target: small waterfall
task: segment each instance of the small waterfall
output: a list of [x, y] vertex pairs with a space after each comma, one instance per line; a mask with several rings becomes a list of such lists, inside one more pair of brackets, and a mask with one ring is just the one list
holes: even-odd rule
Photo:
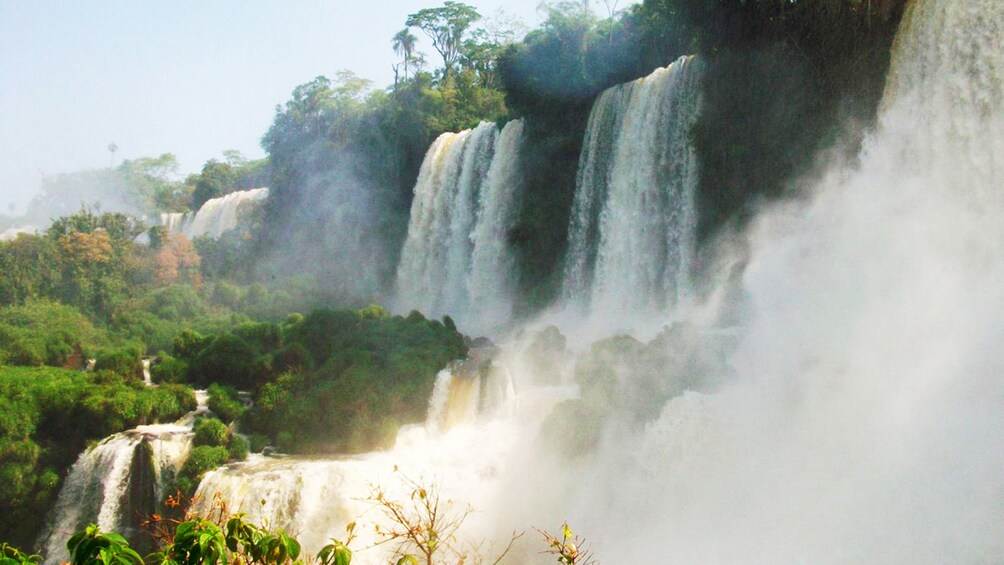
[[162, 213], [160, 219], [160, 223], [172, 231], [183, 233], [190, 239], [201, 236], [207, 235], [218, 238], [225, 232], [237, 227], [242, 214], [250, 207], [258, 205], [268, 197], [268, 188], [258, 188], [249, 190], [237, 191], [218, 198], [211, 199], [205, 202], [197, 212], [177, 213]]
[[142, 372], [144, 384], [148, 387], [153, 387], [152, 376], [150, 371], [151, 359], [149, 358], [143, 358], [141, 362], [142, 364]]
[[568, 304], [608, 317], [663, 312], [687, 294], [695, 241], [696, 218], [694, 193], [699, 171], [696, 155], [689, 141], [689, 131], [700, 110], [698, 71], [693, 57], [685, 57], [640, 79], [608, 89], [598, 98], [591, 113], [581, 156], [569, 230], [569, 249], [565, 267], [563, 296]]
[[453, 380], [453, 372], [448, 368], [442, 370], [437, 374], [432, 395], [430, 398], [429, 407], [426, 423], [426, 427], [431, 430], [438, 430], [443, 419], [449, 397], [451, 384]]
[[431, 316], [451, 315], [461, 321], [462, 325], [486, 331], [507, 323], [511, 314], [510, 295], [514, 262], [506, 239], [517, 209], [521, 183], [518, 155], [522, 133], [522, 121], [516, 120], [507, 124], [500, 134], [494, 124], [484, 122], [472, 130], [440, 135], [427, 152], [415, 189], [407, 238], [403, 249], [397, 277], [399, 308], [418, 309]]
[[430, 401], [425, 427], [430, 432], [443, 433], [458, 425], [473, 424], [479, 420], [511, 415], [517, 403], [514, 383], [506, 365], [495, 361], [499, 351], [493, 347], [470, 348], [467, 360], [453, 363], [438, 373]]
[[184, 233], [191, 222], [192, 218], [195, 216], [195, 212], [172, 212], [170, 213], [161, 213], [160, 218], [160, 225], [164, 226], [170, 231]]
[[164, 486], [180, 469], [189, 455], [193, 435], [192, 428], [196, 415], [206, 411], [206, 394], [196, 394], [198, 408], [173, 424], [146, 425], [110, 436], [93, 448], [83, 453], [69, 471], [39, 543], [47, 564], [61, 563], [69, 560], [65, 544], [71, 535], [93, 522], [103, 530], [121, 533], [133, 543], [147, 540], [141, 531], [140, 521], [156, 511], [158, 503], [165, 498]]

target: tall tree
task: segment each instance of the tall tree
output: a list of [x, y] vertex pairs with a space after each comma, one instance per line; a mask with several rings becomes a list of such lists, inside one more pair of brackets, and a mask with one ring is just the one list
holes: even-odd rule
[[444, 65], [444, 79], [449, 76], [454, 65], [459, 59], [465, 33], [472, 23], [480, 19], [481, 15], [474, 7], [458, 2], [447, 0], [442, 7], [424, 9], [408, 16], [405, 24], [409, 27], [416, 27], [422, 30], [433, 42], [433, 46], [443, 59]]
[[392, 41], [392, 46], [395, 53], [403, 58], [405, 81], [409, 76], [408, 66], [413, 56], [415, 46], [417, 39], [410, 31], [410, 28], [405, 28], [393, 36]]

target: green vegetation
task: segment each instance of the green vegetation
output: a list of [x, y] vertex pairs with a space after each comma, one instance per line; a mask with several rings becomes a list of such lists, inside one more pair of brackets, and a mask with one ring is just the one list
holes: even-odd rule
[[208, 409], [225, 422], [237, 422], [246, 410], [244, 405], [240, 400], [237, 392], [234, 388], [217, 383], [209, 384], [208, 391], [209, 396]]
[[[291, 315], [284, 324], [244, 322], [226, 333], [206, 336], [188, 330], [177, 337], [170, 363], [186, 363], [188, 382], [211, 386], [211, 409], [224, 419], [239, 419], [248, 433], [266, 435], [281, 451], [301, 453], [360, 451], [386, 445], [394, 438], [399, 425], [423, 420], [436, 373], [450, 361], [466, 355], [465, 339], [454, 329], [415, 313], [407, 317], [391, 316], [379, 307], [371, 306], [361, 310], [316, 310], [307, 316]], [[254, 405], [247, 413], [235, 396], [235, 389], [254, 391]]]
[[126, 565], [143, 565], [143, 560], [137, 552], [130, 547], [126, 539], [119, 534], [101, 532], [98, 526], [91, 524], [84, 530], [73, 535], [67, 542], [67, 548], [70, 552], [72, 563], [79, 564]]
[[27, 553], [22, 551], [15, 547], [7, 543], [0, 543], [0, 565], [37, 565], [41, 560], [41, 556]]
[[[282, 530], [249, 522], [243, 513], [230, 514], [225, 501], [217, 499], [204, 515], [189, 510], [179, 519], [153, 517], [145, 524], [157, 547], [144, 562], [165, 565], [205, 565], [236, 564], [287, 565], [314, 563], [321, 565], [351, 565], [353, 552], [349, 547], [355, 539], [356, 521], [347, 524], [345, 541], [333, 538], [313, 556], [304, 553], [299, 541]], [[401, 476], [401, 482], [408, 495], [404, 500], [391, 496], [381, 487], [375, 485], [368, 500], [379, 513], [375, 530], [380, 538], [376, 545], [393, 545], [395, 563], [412, 565], [475, 562], [501, 563], [522, 534], [514, 533], [506, 546], [498, 555], [492, 556], [493, 547], [460, 539], [459, 532], [473, 508], [440, 498], [437, 485]], [[142, 565], [144, 560], [122, 535], [104, 531], [92, 524], [71, 536], [66, 545], [73, 565], [109, 564], [114, 565]], [[546, 552], [559, 557], [559, 561], [568, 565], [594, 563], [588, 552], [581, 550], [581, 540], [576, 537], [573, 544], [567, 524], [562, 527], [566, 537], [557, 544], [554, 537], [541, 531], [550, 547]], [[38, 564], [42, 556], [29, 555], [6, 543], [0, 543], [0, 565]]]
[[87, 318], [74, 308], [46, 300], [30, 300], [19, 306], [0, 307], [0, 364], [27, 366], [65, 366], [70, 365], [81, 366], [83, 358], [94, 354], [110, 340], [107, 333], [96, 328]]

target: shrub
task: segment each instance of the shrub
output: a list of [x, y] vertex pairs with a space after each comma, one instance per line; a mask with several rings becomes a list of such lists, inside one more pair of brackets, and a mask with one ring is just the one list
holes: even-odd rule
[[225, 422], [233, 422], [237, 421], [246, 409], [243, 403], [238, 399], [236, 391], [231, 387], [216, 383], [212, 383], [208, 388], [209, 397], [208, 408], [221, 420]]
[[71, 555], [72, 563], [79, 564], [131, 565], [143, 565], [143, 560], [136, 551], [129, 547], [128, 542], [119, 534], [101, 532], [97, 525], [91, 524], [84, 530], [73, 535], [67, 543], [67, 547]]
[[279, 328], [276, 324], [268, 323], [245, 322], [234, 328], [233, 334], [256, 347], [259, 351], [271, 351], [279, 348], [281, 344], [281, 338]]
[[182, 360], [172, 356], [161, 350], [157, 356], [156, 361], [151, 365], [150, 370], [152, 380], [156, 383], [181, 383], [185, 382], [188, 369], [188, 365]]
[[142, 351], [140, 348], [133, 346], [126, 346], [118, 348], [102, 350], [98, 355], [96, 361], [95, 370], [109, 370], [123, 377], [135, 377], [141, 373], [142, 369], [142, 365], [141, 361]]
[[255, 453], [261, 453], [269, 444], [269, 439], [266, 435], [258, 433], [252, 433], [247, 436], [249, 443], [249, 451]]
[[178, 384], [165, 384], [158, 388], [159, 391], [172, 394], [177, 401], [180, 411], [179, 416], [187, 412], [191, 412], [197, 408], [197, 402], [192, 389], [186, 386]]
[[226, 447], [220, 446], [213, 446], [202, 445], [193, 448], [181, 471], [181, 476], [190, 478], [197, 482], [205, 473], [218, 467], [226, 463], [229, 455]]
[[254, 388], [255, 384], [250, 377], [252, 363], [257, 353], [253, 347], [242, 339], [236, 336], [223, 334], [213, 339], [208, 346], [197, 353], [191, 363], [189, 370], [189, 380], [200, 385], [206, 385], [211, 382], [216, 382], [231, 385], [238, 388], [249, 389]]
[[185, 329], [173, 339], [173, 354], [178, 357], [185, 360], [190, 360], [205, 347], [207, 340], [199, 333], [191, 329]]
[[19, 338], [8, 346], [7, 358], [9, 363], [16, 366], [42, 366], [45, 362], [47, 356], [44, 344], [36, 340]]
[[229, 456], [230, 460], [237, 461], [241, 461], [247, 458], [250, 450], [250, 444], [248, 439], [241, 435], [237, 434], [231, 434], [230, 444], [228, 448]]
[[194, 430], [195, 434], [193, 442], [193, 446], [227, 446], [230, 438], [230, 431], [224, 423], [215, 418], [201, 418], [195, 421]]

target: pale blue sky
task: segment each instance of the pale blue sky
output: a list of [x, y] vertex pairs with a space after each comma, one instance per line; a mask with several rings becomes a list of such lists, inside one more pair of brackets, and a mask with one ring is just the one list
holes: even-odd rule
[[[172, 152], [179, 157], [183, 173], [196, 172], [207, 159], [220, 156], [224, 149], [236, 149], [253, 158], [264, 156], [258, 142], [271, 122], [275, 106], [286, 101], [294, 87], [322, 74], [331, 77], [338, 69], [349, 69], [383, 87], [394, 80], [390, 66], [396, 58], [390, 46], [391, 35], [403, 28], [408, 13], [442, 4], [438, 0], [216, 1], [199, 0], [58, 2], [34, 0], [0, 0], [0, 213], [7, 213], [8, 203], [16, 203], [20, 214], [44, 175], [109, 165], [108, 145], [113, 139], [119, 148], [114, 160]], [[539, 0], [466, 0], [487, 16], [502, 8], [535, 28]], [[418, 33], [420, 47], [434, 63], [436, 55]]]

